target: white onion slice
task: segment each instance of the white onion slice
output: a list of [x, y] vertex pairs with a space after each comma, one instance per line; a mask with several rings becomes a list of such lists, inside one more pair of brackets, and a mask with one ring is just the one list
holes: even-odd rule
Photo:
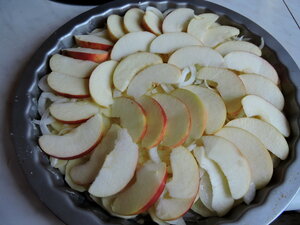
[[263, 48], [265, 44], [264, 42], [264, 38], [262, 36], [261, 38], [261, 44], [259, 46], [260, 49], [264, 49]]
[[70, 99], [55, 95], [55, 94], [48, 92], [43, 92], [40, 96], [38, 100], [38, 111], [41, 116], [43, 115], [46, 110], [48, 106], [47, 105], [47, 100], [50, 100], [52, 102], [61, 103], [65, 102], [69, 102], [70, 100]]
[[161, 161], [160, 157], [159, 156], [157, 151], [157, 147], [154, 147], [149, 150], [149, 155], [151, 160], [156, 163], [160, 163]]
[[215, 91], [215, 90], [208, 85], [207, 80], [204, 80], [204, 85], [209, 89]]
[[188, 75], [190, 71], [189, 67], [185, 67], [182, 71], [181, 76], [178, 82], [181, 83], [185, 81], [187, 76]]
[[194, 143], [190, 144], [188, 147], [187, 145], [187, 149], [190, 151], [192, 151], [198, 146]]
[[38, 87], [44, 92], [53, 92], [53, 91], [49, 86], [47, 80], [48, 75], [43, 76], [41, 79], [40, 79], [38, 83]]
[[169, 93], [175, 89], [170, 85], [166, 84], [160, 84], [161, 88], [167, 93]]
[[[182, 74], [182, 78], [183, 76], [184, 78], [183, 82], [181, 78], [181, 81], [178, 86], [181, 87], [187, 86], [193, 84], [196, 79], [196, 70], [195, 66], [189, 66], [188, 69], [189, 72], [187, 74], [185, 70], [183, 70]], [[190, 76], [186, 81], [187, 76], [190, 72]]]
[[248, 192], [247, 192], [243, 198], [244, 202], [248, 205], [252, 202], [256, 194], [256, 190], [255, 185], [253, 182], [251, 182], [249, 188]]

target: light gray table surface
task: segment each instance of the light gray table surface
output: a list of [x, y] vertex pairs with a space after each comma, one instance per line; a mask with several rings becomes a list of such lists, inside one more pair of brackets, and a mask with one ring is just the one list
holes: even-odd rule
[[[22, 71], [29, 61], [31, 57], [38, 48], [55, 30], [75, 16], [94, 7], [92, 6], [80, 6], [66, 5], [46, 0], [0, 0], [0, 95], [3, 101], [0, 102], [0, 117], [2, 126], [0, 140], [0, 225], [59, 225], [63, 224], [60, 220], [55, 217], [37, 198], [26, 181], [24, 176], [17, 162], [14, 150], [11, 143], [9, 131], [9, 118], [13, 92], [14, 92], [18, 78], [22, 76]], [[250, 1], [232, 0], [211, 0], [211, 1], [236, 11], [254, 21], [265, 29], [275, 37], [286, 49], [294, 59], [300, 67], [300, 32], [299, 28], [300, 18], [300, 1], [296, 0], [254, 0]], [[290, 205], [289, 209], [300, 209], [300, 197], [299, 194]]]

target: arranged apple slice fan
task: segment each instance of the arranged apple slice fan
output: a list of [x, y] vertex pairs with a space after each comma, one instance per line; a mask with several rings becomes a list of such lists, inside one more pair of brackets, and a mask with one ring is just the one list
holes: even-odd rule
[[61, 54], [55, 54], [50, 59], [51, 73], [41, 78], [38, 85], [43, 92], [38, 101], [38, 109], [42, 119], [32, 121], [39, 125], [42, 133], [39, 142], [41, 149], [50, 156], [51, 165], [62, 172], [68, 185], [75, 190], [82, 192], [87, 191], [94, 200], [112, 215], [129, 219], [141, 213], [149, 213], [153, 220], [159, 224], [184, 224], [183, 216], [190, 209], [204, 217], [225, 215], [234, 207], [243, 203], [250, 204], [257, 190], [266, 186], [272, 177], [274, 167], [288, 156], [289, 148], [285, 138], [290, 134], [289, 125], [283, 112], [284, 98], [279, 87], [280, 82], [276, 71], [269, 62], [262, 58], [262, 48], [242, 39], [238, 28], [218, 24], [218, 15], [210, 13], [195, 15], [193, 10], [188, 8], [180, 8], [163, 13], [152, 7], [147, 7], [145, 11], [137, 8], [129, 9], [123, 17], [111, 14], [107, 19], [106, 28], [95, 30], [88, 34], [74, 36], [77, 47], [63, 49]]

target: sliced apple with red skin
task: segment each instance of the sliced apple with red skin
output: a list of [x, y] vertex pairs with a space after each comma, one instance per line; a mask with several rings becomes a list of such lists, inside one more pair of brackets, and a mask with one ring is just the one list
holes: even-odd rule
[[135, 172], [138, 160], [138, 147], [133, 141], [126, 129], [119, 129], [117, 140], [116, 138], [114, 149], [107, 155], [103, 164], [99, 172], [94, 181], [91, 185], [89, 189], [89, 193], [95, 196], [100, 197], [105, 197], [110, 196], [116, 194], [122, 190], [126, 187], [133, 177]]
[[181, 71], [175, 66], [168, 64], [157, 64], [155, 65], [149, 66], [145, 68], [145, 69], [141, 71], [133, 78], [128, 87], [127, 92], [128, 95], [137, 98], [141, 96], [153, 88], [153, 84], [176, 84], [178, 83], [181, 76]]
[[72, 124], [76, 123], [80, 123], [84, 122], [96, 114], [99, 113], [99, 107], [94, 104], [90, 102], [69, 102], [65, 103], [53, 103], [49, 108], [50, 114], [56, 119], [64, 123], [68, 123]]
[[150, 48], [150, 52], [154, 53], [165, 54], [171, 53], [178, 49], [188, 46], [202, 46], [202, 45], [201, 41], [200, 41], [191, 35], [187, 33], [183, 32], [173, 32], [171, 33], [167, 33], [160, 35], [154, 39], [151, 43]]
[[261, 56], [262, 54], [261, 49], [257, 46], [250, 42], [244, 41], [227, 41], [217, 46], [215, 49], [217, 51], [223, 56], [224, 56], [231, 52], [236, 51], [244, 51], [252, 53], [258, 56]]
[[146, 30], [155, 34], [155, 35], [159, 35], [163, 32], [161, 32], [162, 20], [155, 12], [148, 10], [147, 9], [143, 17], [142, 24], [142, 25], [145, 29]]
[[109, 57], [109, 52], [104, 50], [93, 49], [87, 48], [69, 48], [63, 50], [63, 54], [64, 54], [70, 57], [77, 59], [93, 61], [93, 62], [100, 63], [107, 60]]
[[174, 10], [164, 18], [164, 20], [162, 26], [163, 33], [176, 32], [185, 32], [187, 29], [188, 24], [190, 20], [194, 17], [194, 10], [187, 8], [180, 8]]
[[89, 160], [79, 165], [73, 167], [70, 172], [70, 176], [73, 181], [77, 184], [83, 185], [87, 185], [93, 182], [102, 166], [105, 160], [107, 155], [115, 148], [116, 141], [118, 137], [118, 133], [119, 133], [121, 129], [118, 125], [114, 124], [113, 124], [102, 140], [93, 151]]
[[87, 79], [80, 78], [74, 77], [68, 75], [62, 74], [56, 72], [52, 72], [48, 75], [47, 80], [48, 84], [50, 88], [56, 92], [57, 94], [73, 98], [86, 98], [90, 96], [88, 85], [89, 80]]
[[107, 107], [113, 103], [112, 90], [111, 90], [113, 75], [115, 69], [117, 65], [116, 61], [111, 60], [102, 63], [93, 71], [91, 76], [89, 80], [89, 88], [91, 96], [96, 103], [104, 107]]
[[220, 94], [223, 99], [227, 109], [227, 113], [235, 115], [242, 109], [241, 100], [246, 94], [246, 90], [244, 85], [241, 79], [234, 73], [226, 69], [220, 68], [208, 67], [204, 67], [199, 70], [197, 74], [197, 78], [200, 79], [209, 80], [213, 81], [217, 83], [217, 87], [216, 88]]
[[154, 94], [153, 98], [161, 105], [165, 112], [167, 117], [167, 123], [165, 135], [161, 143], [161, 145], [171, 148], [173, 148], [183, 144], [189, 135], [191, 127], [191, 118], [188, 109], [184, 103], [177, 98], [170, 95], [164, 94]]
[[190, 91], [186, 89], [177, 89], [171, 93], [174, 96], [181, 100], [187, 107], [190, 113], [191, 119], [191, 129], [190, 134], [189, 136], [193, 139], [199, 139], [202, 135], [205, 129], [207, 120], [207, 112], [202, 101], [201, 100], [195, 93]]
[[254, 54], [248, 52], [242, 51], [235, 51], [227, 54], [224, 58], [225, 67], [234, 70], [239, 71], [245, 73], [253, 73], [261, 75], [269, 79], [274, 83], [277, 85], [279, 81], [278, 75], [276, 71], [271, 64], [264, 59]]
[[87, 121], [76, 128], [75, 128], [70, 132], [62, 136], [54, 135], [42, 135], [39, 139], [39, 144], [42, 150], [47, 154], [60, 159], [71, 159], [78, 158], [88, 153], [94, 149], [100, 141], [102, 137], [102, 133], [103, 127], [102, 117], [98, 114], [97, 114], [91, 118]]
[[133, 32], [143, 31], [142, 22], [144, 14], [144, 11], [138, 8], [130, 8], [125, 14], [123, 19], [124, 27], [125, 29], [128, 33]]
[[211, 13], [204, 13], [197, 16], [190, 21], [188, 25], [187, 32], [195, 37], [199, 40], [203, 40], [203, 37], [209, 27], [215, 23], [219, 17], [218, 15]]
[[251, 174], [249, 165], [245, 157], [244, 157], [236, 146], [226, 139], [218, 136], [204, 136], [200, 139], [203, 141], [204, 147], [207, 157], [216, 162], [221, 169], [225, 176], [228, 182], [231, 194], [234, 199], [239, 199], [243, 197], [247, 192], [249, 188], [251, 180]]
[[247, 131], [253, 135], [261, 141], [264, 145], [266, 149], [267, 149], [282, 160], [285, 160], [287, 157], [289, 152], [289, 148], [288, 144], [286, 140], [280, 132], [274, 127], [268, 123], [258, 119], [254, 118], [238, 118], [227, 123], [226, 126], [231, 127], [236, 127], [241, 128]]
[[147, 125], [147, 129], [141, 143], [141, 146], [148, 149], [152, 148], [156, 146], [160, 143], [164, 136], [166, 131], [167, 121], [167, 116], [164, 110], [160, 104], [153, 98], [149, 96], [143, 96], [136, 100], [143, 108], [145, 110]]
[[199, 189], [199, 168], [197, 163], [191, 152], [181, 146], [172, 150], [170, 157], [170, 159], [172, 170], [172, 179], [166, 184], [166, 188], [169, 197], [167, 198], [164, 196], [158, 200], [155, 206], [155, 213], [158, 218], [165, 221], [175, 220], [182, 216], [191, 208], [198, 193]]
[[113, 47], [113, 42], [112, 42], [109, 40], [102, 37], [100, 37], [93, 35], [74, 35], [76, 43], [79, 47], [87, 48], [104, 50], [108, 50]]
[[193, 150], [193, 152], [195, 157], [198, 162], [199, 166], [200, 164], [203, 169], [205, 169], [209, 176], [212, 187], [212, 207], [216, 212], [219, 216], [223, 216], [233, 207], [234, 201], [234, 200], [231, 195], [230, 192], [226, 178], [220, 169], [215, 162], [208, 158], [206, 155], [204, 147], [198, 147]]
[[150, 53], [146, 52], [138, 52], [127, 56], [121, 60], [119, 64], [117, 66], [114, 72], [113, 78], [113, 82], [115, 87], [122, 92], [125, 91], [128, 86], [130, 82], [137, 73], [148, 66], [162, 63], [162, 61], [161, 57], [155, 54]]
[[87, 78], [91, 75], [92, 71], [96, 68], [98, 64], [94, 62], [84, 60], [74, 59], [73, 58], [57, 54], [55, 54], [50, 58], [49, 65], [51, 70], [55, 72], [61, 73], [72, 76], [80, 78]]
[[200, 99], [203, 103], [204, 107], [207, 112], [207, 119], [205, 131], [208, 134], [212, 134], [223, 127], [224, 124], [226, 119], [226, 108], [224, 103], [220, 96], [215, 92], [209, 89], [193, 85], [189, 86], [183, 88], [186, 89], [196, 94]]
[[262, 98], [258, 96], [252, 95], [248, 95], [242, 99], [242, 103], [245, 113], [248, 117], [252, 117], [256, 116], [275, 127], [283, 136], [288, 137], [290, 133], [289, 123], [288, 122], [284, 114], [280, 111], [274, 106], [273, 105]]
[[112, 204], [112, 211], [119, 214], [124, 215], [133, 215], [145, 212], [147, 210], [155, 203], [160, 196], [164, 189], [167, 178], [167, 171], [165, 163], [155, 163], [148, 160], [136, 173], [136, 179], [134, 183], [126, 188], [124, 191], [116, 195], [116, 197]]
[[242, 129], [234, 127], [224, 127], [214, 135], [220, 136], [228, 140], [234, 144], [240, 151], [247, 160], [249, 164], [251, 172], [252, 182], [256, 185], [256, 189], [260, 189], [268, 184], [272, 176], [273, 172], [273, 166], [272, 161], [270, 155], [262, 143], [254, 136], [248, 132]]
[[115, 60], [119, 60], [133, 53], [140, 51], [148, 51], [149, 47], [149, 46], [152, 41], [156, 36], [153, 34], [149, 32], [144, 31], [141, 31], [137, 32], [129, 33], [121, 37], [115, 44], [111, 52], [111, 59]]
[[239, 29], [236, 28], [231, 26], [227, 26], [221, 25], [223, 26], [212, 27], [214, 28], [209, 28], [205, 33], [202, 40], [204, 45], [204, 46], [213, 47], [214, 47], [228, 39], [235, 36], [238, 36], [240, 32]]
[[202, 66], [221, 67], [223, 66], [224, 62], [223, 57], [216, 51], [212, 49], [207, 47], [195, 46], [189, 46], [177, 50], [171, 55], [168, 61], [169, 64], [171, 64], [175, 65], [181, 69], [186, 68], [184, 67], [191, 66], [197, 64]]
[[260, 75], [252, 74], [243, 74], [239, 76], [245, 85], [247, 94], [256, 95], [261, 97], [272, 104], [273, 105], [280, 110], [282, 110], [284, 106], [284, 99], [283, 95], [278, 86], [276, 86], [273, 82], [266, 78]]
[[108, 33], [110, 37], [113, 41], [116, 41], [126, 34], [126, 31], [124, 30], [123, 23], [123, 19], [122, 17], [118, 15], [112, 14], [107, 19], [107, 25]]
[[129, 133], [133, 139], [134, 142], [137, 142], [141, 140], [144, 136], [146, 132], [147, 128], [146, 115], [145, 111], [141, 105], [137, 102], [134, 100], [127, 97], [117, 97], [119, 98], [115, 98], [114, 103], [112, 106], [112, 117], [120, 117], [121, 126], [127, 129]]

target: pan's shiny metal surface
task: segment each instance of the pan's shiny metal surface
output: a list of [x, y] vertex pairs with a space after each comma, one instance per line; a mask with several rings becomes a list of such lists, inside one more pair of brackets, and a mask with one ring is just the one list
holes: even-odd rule
[[177, 0], [169, 1], [146, 1], [142, 3], [134, 0], [124, 1], [120, 0], [102, 5], [76, 17], [56, 31], [38, 50], [25, 71], [17, 89], [13, 107], [12, 126], [13, 140], [19, 161], [29, 182], [40, 199], [63, 221], [67, 224], [78, 225], [87, 224], [91, 225], [108, 224], [138, 224], [139, 219], [143, 218], [145, 224], [153, 224], [149, 218], [141, 216], [134, 220], [125, 220], [114, 218], [88, 199], [87, 195], [78, 193], [69, 188], [65, 183], [62, 175], [55, 169], [50, 166], [48, 158], [39, 148], [37, 142], [40, 132], [30, 121], [37, 117], [36, 100], [40, 93], [37, 83], [40, 78], [49, 72], [48, 59], [55, 53], [74, 44], [73, 35], [90, 32], [94, 28], [104, 26], [107, 16], [113, 13], [123, 15], [129, 8], [136, 7], [144, 8], [149, 5], [157, 7], [163, 11], [170, 8], [187, 7], [194, 9], [196, 13], [213, 12], [221, 16], [219, 23], [236, 26], [241, 30], [241, 34], [251, 38], [251, 42], [260, 45], [260, 36], [264, 38], [266, 46], [263, 51], [263, 55], [276, 69], [280, 77], [282, 90], [286, 100], [286, 105], [284, 111], [291, 125], [291, 135], [288, 139], [290, 150], [290, 154], [287, 160], [281, 162], [268, 186], [262, 190], [258, 191], [256, 198], [250, 206], [242, 205], [235, 208], [225, 218], [212, 218], [206, 219], [192, 213], [188, 213], [185, 218], [188, 224], [268, 224], [278, 216], [287, 206], [299, 188], [300, 182], [300, 161], [299, 156], [300, 150], [298, 141], [299, 137], [299, 102], [300, 72], [295, 63], [286, 51], [273, 37], [260, 27], [248, 19], [230, 10], [212, 3], [194, 0], [184, 1]]

